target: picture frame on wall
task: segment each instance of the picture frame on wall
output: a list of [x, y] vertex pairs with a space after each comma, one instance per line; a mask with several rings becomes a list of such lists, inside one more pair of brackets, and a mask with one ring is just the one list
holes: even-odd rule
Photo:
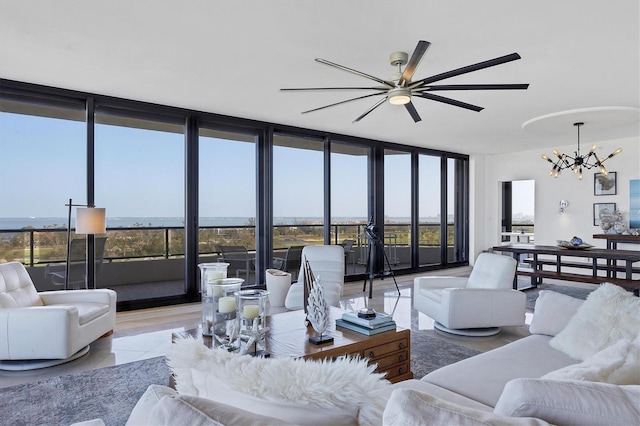
[[601, 217], [606, 217], [611, 218], [616, 209], [616, 203], [593, 203], [593, 226], [600, 226], [601, 222]]
[[594, 173], [594, 196], [611, 195], [616, 195], [617, 191], [617, 187], [616, 183], [617, 179], [617, 172], [610, 172], [606, 175], [603, 173]]

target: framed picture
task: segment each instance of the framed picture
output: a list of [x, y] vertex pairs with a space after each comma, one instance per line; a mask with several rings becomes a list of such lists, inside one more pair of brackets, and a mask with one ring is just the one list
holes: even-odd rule
[[616, 184], [617, 172], [609, 172], [607, 176], [602, 173], [594, 173], [594, 195], [598, 196], [605, 195], [616, 195]]
[[593, 222], [594, 226], [600, 226], [601, 222], [601, 218], [605, 220], [611, 221], [614, 213], [616, 209], [616, 203], [593, 203]]

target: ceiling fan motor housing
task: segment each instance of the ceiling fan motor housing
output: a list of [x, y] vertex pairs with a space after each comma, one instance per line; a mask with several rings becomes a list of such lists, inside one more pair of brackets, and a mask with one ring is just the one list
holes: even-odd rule
[[395, 52], [390, 55], [389, 59], [390, 63], [392, 66], [405, 65], [408, 61], [408, 54], [405, 52]]

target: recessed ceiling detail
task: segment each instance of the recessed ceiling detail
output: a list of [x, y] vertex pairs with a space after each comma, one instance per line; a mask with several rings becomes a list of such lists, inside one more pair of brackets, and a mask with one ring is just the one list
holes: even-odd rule
[[388, 81], [318, 57], [316, 61], [357, 75], [379, 83], [382, 86], [366, 87], [326, 87], [304, 88], [285, 88], [280, 91], [355, 91], [366, 90], [375, 92], [301, 112], [304, 114], [350, 102], [371, 97], [384, 96], [353, 121], [358, 122], [388, 100], [392, 105], [404, 105], [407, 111], [416, 123], [422, 120], [412, 101], [413, 97], [419, 97], [443, 103], [478, 112], [484, 108], [478, 106], [430, 93], [437, 91], [494, 90], [523, 90], [528, 88], [528, 84], [467, 84], [433, 85], [433, 83], [453, 77], [521, 59], [520, 54], [514, 53], [452, 70], [415, 81], [411, 81], [418, 66], [431, 43], [420, 39], [410, 58], [406, 52], [395, 52], [390, 55], [390, 65], [397, 67], [397, 71]]

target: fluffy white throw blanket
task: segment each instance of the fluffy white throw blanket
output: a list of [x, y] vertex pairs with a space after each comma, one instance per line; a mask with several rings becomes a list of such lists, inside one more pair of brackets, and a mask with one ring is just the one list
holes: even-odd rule
[[605, 283], [588, 295], [586, 300], [578, 309], [565, 328], [548, 342], [552, 347], [565, 353], [575, 359], [584, 360], [623, 339], [634, 341], [640, 331], [640, 299], [621, 287], [610, 283]]
[[359, 407], [358, 421], [364, 424], [380, 424], [388, 392], [380, 392], [389, 386], [389, 382], [383, 379], [384, 374], [374, 373], [375, 367], [368, 365], [366, 360], [347, 358], [339, 358], [334, 361], [321, 361], [287, 358], [259, 358], [231, 353], [224, 350], [207, 348], [199, 339], [181, 339], [172, 344], [167, 351], [168, 364], [176, 376], [176, 387], [179, 393], [212, 399], [216, 399], [215, 395], [207, 395], [207, 385], [199, 382], [198, 377], [205, 376], [214, 378], [234, 390], [269, 401], [289, 402], [329, 408], [334, 407]]

